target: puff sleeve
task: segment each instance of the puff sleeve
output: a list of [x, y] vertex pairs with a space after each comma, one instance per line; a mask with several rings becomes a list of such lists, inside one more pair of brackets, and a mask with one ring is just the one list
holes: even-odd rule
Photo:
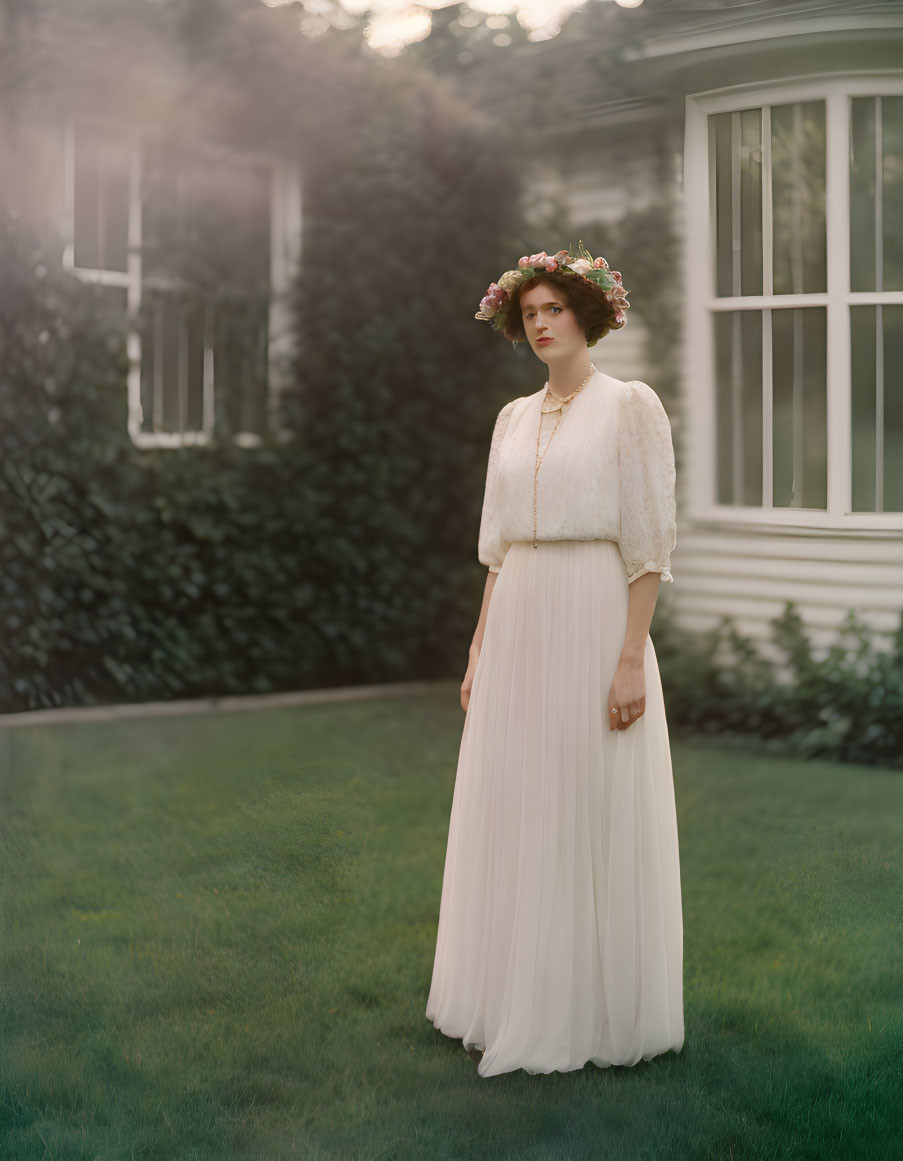
[[662, 581], [671, 581], [670, 555], [676, 543], [675, 463], [670, 422], [661, 401], [651, 387], [639, 380], [628, 383], [620, 405], [618, 436], [618, 458], [620, 478], [620, 525], [619, 548], [627, 569], [629, 583], [648, 572], [660, 572]]
[[497, 417], [492, 436], [488, 460], [487, 474], [478, 543], [478, 560], [488, 567], [490, 572], [498, 572], [510, 545], [502, 536], [500, 506], [498, 500], [498, 463], [501, 446], [516, 399], [502, 407]]

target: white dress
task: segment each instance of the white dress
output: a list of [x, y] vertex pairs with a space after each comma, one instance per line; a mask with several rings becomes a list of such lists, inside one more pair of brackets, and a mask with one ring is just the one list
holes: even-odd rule
[[646, 713], [624, 731], [608, 729], [608, 695], [625, 636], [630, 581], [652, 570], [670, 581], [669, 561], [675, 542], [674, 457], [669, 420], [654, 390], [639, 381], [625, 383], [598, 371], [566, 410], [538, 473], [537, 548], [533, 545], [533, 486], [538, 426], [542, 452], [557, 417], [539, 413], [544, 390], [509, 402], [499, 414], [492, 437], [478, 549], [479, 561], [497, 573], [461, 740], [451, 813], [432, 980], [425, 1014], [444, 1034], [484, 1051], [477, 1070], [483, 1078], [519, 1069], [534, 1073], [634, 1063], [683, 1046], [683, 934], [677, 826], [668, 732], [655, 650], [647, 636], [644, 659]]

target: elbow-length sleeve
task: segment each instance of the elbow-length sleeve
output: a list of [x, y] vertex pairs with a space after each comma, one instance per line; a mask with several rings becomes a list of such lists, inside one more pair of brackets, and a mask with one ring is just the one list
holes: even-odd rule
[[620, 528], [619, 547], [627, 569], [629, 583], [648, 572], [660, 572], [662, 581], [672, 581], [670, 555], [676, 543], [675, 464], [670, 422], [658, 395], [644, 382], [632, 381], [621, 401], [618, 436], [618, 455], [620, 478]]
[[501, 409], [495, 423], [490, 447], [480, 529], [478, 540], [478, 560], [488, 567], [490, 572], [498, 572], [510, 545], [503, 537], [501, 529], [501, 516], [497, 490], [499, 454], [510, 416], [516, 400], [512, 400]]

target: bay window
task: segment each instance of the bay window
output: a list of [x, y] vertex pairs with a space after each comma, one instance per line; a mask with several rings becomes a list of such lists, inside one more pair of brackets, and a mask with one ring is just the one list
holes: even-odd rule
[[696, 516], [723, 520], [842, 527], [903, 527], [903, 80], [899, 77], [834, 77], [688, 97], [686, 155], [688, 363], [691, 441], [692, 509]]

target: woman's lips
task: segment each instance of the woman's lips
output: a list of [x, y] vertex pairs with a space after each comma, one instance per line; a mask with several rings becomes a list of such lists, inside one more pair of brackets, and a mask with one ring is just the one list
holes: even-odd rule
[[546, 345], [554, 341], [551, 337], [542, 337], [537, 340], [537, 345]]

